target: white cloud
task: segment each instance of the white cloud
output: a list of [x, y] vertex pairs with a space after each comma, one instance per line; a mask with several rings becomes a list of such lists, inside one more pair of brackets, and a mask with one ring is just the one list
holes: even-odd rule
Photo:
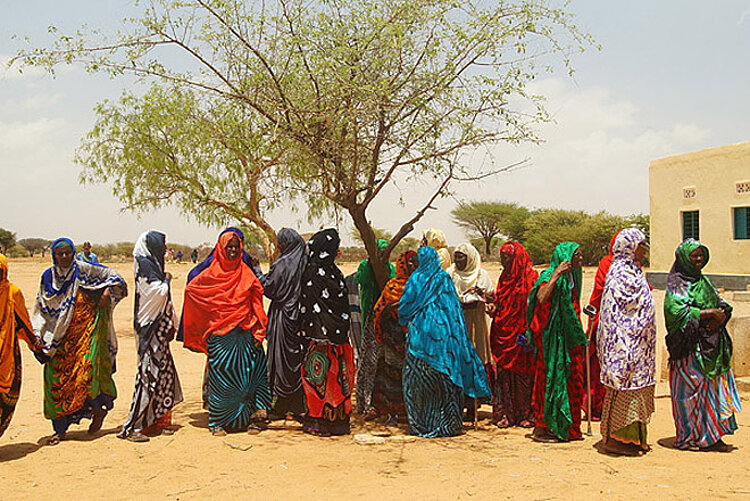
[[743, 25], [746, 21], [750, 15], [750, 8], [746, 9], [741, 13], [739, 18], [737, 22], [737, 25]]

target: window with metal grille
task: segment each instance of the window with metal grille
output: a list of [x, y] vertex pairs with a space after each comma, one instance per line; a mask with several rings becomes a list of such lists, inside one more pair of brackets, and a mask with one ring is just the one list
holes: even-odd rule
[[734, 226], [734, 239], [739, 240], [750, 239], [750, 207], [737, 207], [733, 208]]
[[699, 211], [688, 211], [682, 212], [682, 226], [683, 240], [690, 238], [694, 239], [699, 240]]

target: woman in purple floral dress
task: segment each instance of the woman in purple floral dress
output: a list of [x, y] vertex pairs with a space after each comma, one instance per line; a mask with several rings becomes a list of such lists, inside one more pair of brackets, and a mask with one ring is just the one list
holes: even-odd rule
[[629, 228], [621, 231], [617, 236], [612, 249], [613, 261], [607, 276], [602, 297], [597, 344], [597, 351], [601, 366], [601, 382], [606, 387], [601, 422], [601, 431], [606, 451], [617, 454], [636, 456], [641, 455], [650, 450], [647, 442], [647, 425], [654, 410], [656, 329], [654, 299], [639, 262], [644, 256], [647, 249], [646, 237], [639, 229]]

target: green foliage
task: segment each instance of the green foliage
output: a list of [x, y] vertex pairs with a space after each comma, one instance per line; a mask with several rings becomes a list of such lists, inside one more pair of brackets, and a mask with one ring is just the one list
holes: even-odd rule
[[11, 248], [7, 250], [7, 257], [12, 258], [16, 258], [29, 257], [30, 255], [29, 251], [24, 247], [16, 242]]
[[530, 214], [529, 210], [515, 203], [499, 202], [474, 201], [472, 202], [462, 202], [451, 211], [452, 218], [455, 224], [464, 229], [470, 237], [478, 237], [482, 239], [482, 246], [477, 248], [484, 248], [484, 253], [487, 257], [492, 254], [493, 241], [497, 235], [502, 235], [506, 239], [519, 240], [523, 237], [525, 230], [525, 223]]
[[216, 226], [240, 223], [272, 253], [275, 249], [275, 233], [261, 215], [276, 202], [262, 193], [274, 193], [266, 184], [273, 165], [279, 159], [268, 157], [274, 141], [267, 138], [269, 131], [263, 130], [245, 110], [234, 102], [200, 94], [190, 88], [173, 85], [161, 87], [154, 84], [142, 97], [126, 92], [117, 104], [105, 102], [96, 106], [97, 122], [81, 144], [75, 160], [83, 166], [81, 182], [110, 182], [115, 195], [132, 210], [140, 213], [174, 203], [183, 214], [205, 224]]
[[[626, 216], [613, 215], [603, 211], [595, 214], [589, 214], [583, 211], [575, 211], [559, 209], [541, 209], [532, 212], [526, 223], [526, 230], [522, 242], [535, 264], [549, 262], [550, 257], [557, 244], [564, 241], [573, 241], [581, 245], [581, 250], [584, 260], [584, 265], [596, 265], [602, 257], [608, 253], [611, 240], [614, 234], [621, 229], [634, 226], [643, 229], [644, 215]], [[646, 215], [645, 222], [649, 221]]]
[[52, 242], [51, 240], [40, 238], [25, 238], [18, 241], [18, 243], [26, 249], [29, 253], [33, 255], [38, 253], [42, 251], [42, 249], [48, 249]]
[[7, 255], [11, 249], [15, 246], [16, 242], [16, 234], [6, 229], [0, 228], [0, 252], [1, 252]]
[[[540, 73], [561, 65], [570, 72], [570, 57], [590, 44], [591, 38], [577, 29], [569, 12], [544, 0], [392, 0], [384, 3], [367, 0], [271, 0], [259, 3], [237, 0], [154, 0], [145, 4], [142, 16], [129, 20], [112, 40], [95, 31], [59, 36], [51, 49], [23, 50], [15, 59], [53, 71], [59, 63], [82, 63], [88, 71], [118, 76], [131, 73], [157, 84], [143, 99], [125, 95], [119, 105], [98, 107], [99, 122], [84, 144], [78, 159], [87, 167], [83, 179], [115, 183], [115, 191], [135, 209], [173, 203], [200, 221], [214, 222], [229, 217], [257, 225], [273, 241], [272, 230], [263, 226], [263, 203], [273, 204], [271, 193], [303, 201], [310, 219], [332, 211], [348, 212], [361, 235], [380, 281], [386, 276], [385, 260], [435, 201], [450, 194], [452, 183], [478, 180], [507, 169], [489, 162], [466, 162], [464, 157], [503, 142], [537, 141], [534, 125], [550, 120], [541, 97], [530, 94], [526, 87]], [[366, 215], [368, 207], [395, 179], [433, 184], [434, 190], [414, 215], [408, 215], [384, 252], [378, 250], [372, 224]], [[252, 175], [261, 173], [265, 157], [273, 159], [273, 183], [270, 190]], [[255, 199], [246, 193], [256, 186]], [[242, 155], [256, 155], [244, 163]]]

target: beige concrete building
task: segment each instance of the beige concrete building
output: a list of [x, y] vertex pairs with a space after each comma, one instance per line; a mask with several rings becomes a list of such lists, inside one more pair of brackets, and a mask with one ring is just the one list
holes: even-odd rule
[[654, 160], [650, 164], [651, 272], [649, 278], [657, 287], [663, 287], [663, 281], [673, 262], [675, 249], [683, 239], [690, 237], [698, 239], [710, 249], [710, 260], [704, 272], [712, 278], [717, 286], [729, 289], [745, 289], [750, 281], [750, 142], [696, 151]]

